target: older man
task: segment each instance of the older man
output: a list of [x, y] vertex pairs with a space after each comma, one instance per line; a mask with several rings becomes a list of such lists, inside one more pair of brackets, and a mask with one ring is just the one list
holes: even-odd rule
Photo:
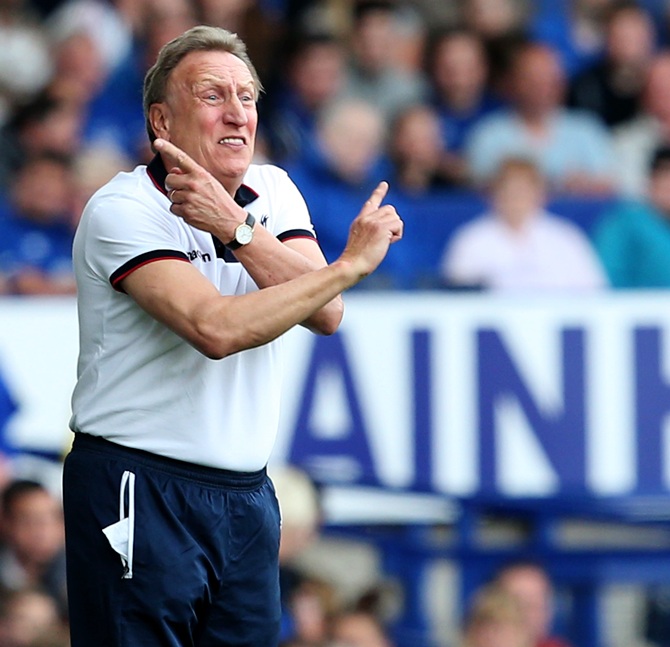
[[343, 255], [328, 266], [319, 250], [304, 202], [287, 175], [276, 167], [252, 165], [257, 119], [256, 102], [261, 86], [241, 40], [223, 29], [195, 27], [166, 45], [145, 78], [144, 101], [148, 132], [157, 155], [149, 165], [118, 176], [95, 194], [85, 209], [73, 246], [80, 314], [80, 354], [71, 425], [76, 437], [64, 468], [64, 491], [72, 647], [224, 646], [269, 647], [277, 643], [279, 620], [278, 570], [279, 514], [273, 488], [264, 470], [277, 430], [282, 333], [299, 323], [325, 335], [336, 331], [342, 316], [341, 293], [374, 270], [403, 229], [394, 207], [381, 205], [387, 186], [380, 184], [354, 220]]

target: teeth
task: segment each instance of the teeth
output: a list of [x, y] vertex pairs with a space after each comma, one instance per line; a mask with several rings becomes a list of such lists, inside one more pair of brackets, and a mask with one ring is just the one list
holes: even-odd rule
[[243, 144], [244, 142], [245, 141], [241, 138], [237, 137], [227, 137], [229, 138], [224, 138], [219, 141], [219, 143], [225, 144], [226, 143], [239, 144]]

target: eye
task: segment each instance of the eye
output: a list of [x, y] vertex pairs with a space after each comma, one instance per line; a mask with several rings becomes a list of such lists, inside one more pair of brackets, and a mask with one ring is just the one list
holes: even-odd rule
[[255, 100], [254, 96], [250, 93], [244, 93], [240, 95], [239, 94], [239, 98], [242, 103], [253, 103]]

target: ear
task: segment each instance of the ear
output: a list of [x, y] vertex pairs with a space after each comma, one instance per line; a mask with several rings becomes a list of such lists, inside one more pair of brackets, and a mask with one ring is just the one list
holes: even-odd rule
[[149, 109], [149, 120], [154, 133], [158, 137], [170, 141], [170, 124], [169, 111], [167, 105], [164, 103], [153, 103]]

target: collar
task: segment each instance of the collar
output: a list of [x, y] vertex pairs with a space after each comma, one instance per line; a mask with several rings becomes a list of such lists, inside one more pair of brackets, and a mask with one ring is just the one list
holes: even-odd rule
[[[155, 187], [162, 193], [167, 196], [168, 192], [165, 186], [165, 181], [168, 174], [160, 154], [156, 154], [147, 166], [147, 172]], [[257, 193], [251, 188], [246, 185], [242, 184], [235, 193], [234, 198], [235, 202], [241, 207], [245, 207], [259, 197]]]

